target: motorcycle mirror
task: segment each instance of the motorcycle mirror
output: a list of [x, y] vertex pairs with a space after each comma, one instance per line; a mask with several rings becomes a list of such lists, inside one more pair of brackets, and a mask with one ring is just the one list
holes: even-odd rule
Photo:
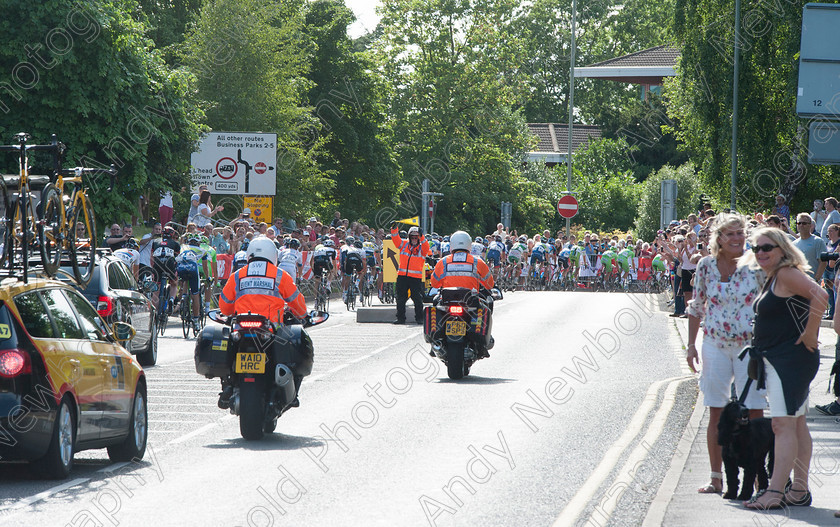
[[213, 321], [222, 324], [227, 324], [227, 317], [221, 314], [220, 309], [213, 309], [208, 311], [207, 316]]
[[491, 291], [491, 295], [493, 299], [498, 301], [499, 300], [503, 299], [503, 295], [501, 291], [497, 288], [493, 288]]
[[321, 311], [311, 310], [308, 315], [308, 322], [307, 327], [315, 326], [324, 322], [329, 319], [329, 313]]

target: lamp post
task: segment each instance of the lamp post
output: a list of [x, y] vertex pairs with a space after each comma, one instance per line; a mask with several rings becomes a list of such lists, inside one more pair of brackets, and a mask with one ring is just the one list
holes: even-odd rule
[[[572, 9], [572, 13], [570, 63], [569, 111], [568, 125], [567, 162], [567, 193], [571, 194], [572, 189], [573, 137], [574, 101], [574, 77], [576, 46], [576, 8], [577, 0], [573, 0]], [[570, 235], [570, 226], [571, 218], [566, 218], [566, 232], [567, 240]]]
[[732, 141], [731, 150], [731, 186], [730, 207], [734, 212], [736, 209], [736, 191], [738, 162], [737, 157], [738, 129], [738, 103], [740, 56], [740, 0], [735, 0], [734, 52], [733, 89]]

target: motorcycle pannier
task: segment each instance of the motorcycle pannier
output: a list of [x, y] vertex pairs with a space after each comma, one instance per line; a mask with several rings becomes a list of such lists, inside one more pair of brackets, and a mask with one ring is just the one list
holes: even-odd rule
[[230, 332], [228, 326], [208, 325], [203, 328], [196, 342], [194, 356], [196, 372], [209, 378], [216, 377], [226, 377], [232, 372], [233, 354], [228, 337]]
[[273, 355], [275, 364], [286, 364], [296, 376], [306, 376], [311, 374], [314, 361], [314, 348], [310, 337], [300, 326], [296, 325], [280, 326], [274, 337]]

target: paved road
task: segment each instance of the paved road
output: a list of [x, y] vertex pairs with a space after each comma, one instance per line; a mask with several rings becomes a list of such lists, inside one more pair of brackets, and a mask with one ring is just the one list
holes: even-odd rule
[[196, 375], [192, 363], [193, 342], [169, 334], [161, 340], [159, 366], [147, 369], [149, 384], [150, 437], [146, 458], [140, 463], [111, 465], [104, 450], [79, 453], [71, 479], [64, 483], [34, 480], [23, 465], [3, 465], [0, 469], [0, 524], [5, 525], [540, 525], [639, 525], [664, 473], [696, 399], [695, 382], [686, 376], [674, 325], [646, 296], [597, 293], [513, 293], [498, 303], [494, 320], [495, 348], [490, 359], [475, 364], [469, 377], [456, 383], [447, 379], [444, 366], [429, 357], [419, 326], [361, 325], [341, 309], [326, 323], [310, 330], [316, 349], [316, 367], [301, 389], [302, 406], [281, 418], [276, 433], [257, 443], [241, 440], [236, 419], [215, 407], [219, 383]]

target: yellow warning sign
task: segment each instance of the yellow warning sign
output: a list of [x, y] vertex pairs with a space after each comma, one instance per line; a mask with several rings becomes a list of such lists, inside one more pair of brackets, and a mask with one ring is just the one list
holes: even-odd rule
[[396, 282], [399, 264], [399, 251], [393, 241], [388, 239], [383, 241], [382, 253], [383, 282]]
[[267, 196], [244, 196], [244, 207], [251, 209], [251, 217], [256, 223], [263, 222], [268, 224], [272, 224], [273, 197]]

